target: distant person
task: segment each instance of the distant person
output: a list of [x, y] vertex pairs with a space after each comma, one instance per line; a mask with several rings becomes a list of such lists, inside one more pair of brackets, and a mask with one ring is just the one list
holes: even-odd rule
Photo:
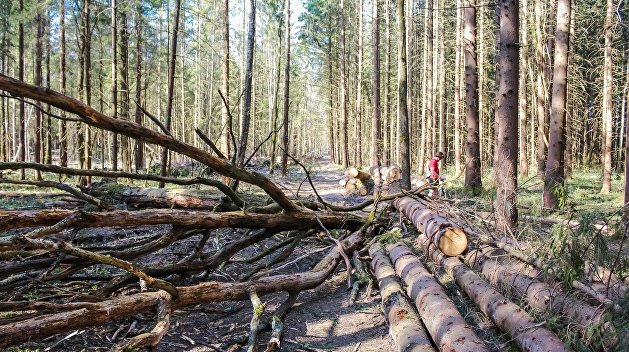
[[444, 153], [440, 151], [440, 152], [436, 153], [430, 161], [429, 160], [428, 167], [429, 173], [428, 180], [429, 184], [434, 185], [438, 183], [440, 176], [439, 161], [445, 159], [445, 155]]

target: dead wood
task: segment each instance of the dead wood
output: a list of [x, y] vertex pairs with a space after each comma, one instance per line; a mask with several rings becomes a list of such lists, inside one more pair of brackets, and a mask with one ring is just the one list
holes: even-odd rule
[[284, 325], [283, 321], [286, 315], [290, 308], [294, 305], [299, 294], [299, 291], [290, 291], [287, 299], [277, 308], [273, 314], [272, 318], [271, 327], [271, 336], [267, 345], [265, 352], [270, 352], [279, 351], [281, 346], [281, 340], [284, 329]]
[[120, 352], [128, 350], [133, 350], [145, 347], [155, 348], [166, 334], [170, 326], [171, 304], [171, 296], [162, 291], [163, 294], [159, 297], [156, 309], [157, 311], [157, 324], [150, 332], [141, 334], [130, 339], [117, 344], [112, 350], [116, 352]]
[[[239, 212], [212, 213], [169, 209], [157, 209], [153, 210], [126, 211], [120, 210], [108, 212], [78, 212], [80, 218], [73, 226], [82, 228], [105, 227], [133, 227], [145, 225], [170, 224], [188, 228], [211, 229], [224, 227], [243, 228], [272, 228], [278, 230], [306, 230], [318, 226], [317, 216], [327, 228], [337, 228], [344, 225], [351, 229], [362, 225], [364, 220], [354, 215], [334, 213], [320, 213], [316, 216], [311, 212], [295, 212], [275, 214], [260, 214]], [[20, 228], [52, 225], [75, 213], [69, 210], [11, 211], [6, 211], [0, 210], [0, 231]]]
[[78, 176], [85, 176], [115, 178], [122, 178], [162, 182], [180, 185], [189, 185], [202, 184], [217, 188], [231, 200], [236, 206], [243, 208], [244, 202], [240, 196], [225, 184], [219, 181], [199, 177], [191, 179], [181, 179], [148, 174], [130, 173], [119, 171], [89, 170], [84, 170], [58, 166], [54, 165], [22, 162], [13, 162], [11, 163], [0, 163], [0, 170], [32, 169], [50, 173]]
[[254, 289], [250, 293], [250, 298], [253, 308], [253, 312], [251, 321], [250, 326], [249, 335], [246, 352], [255, 352], [257, 345], [258, 330], [261, 317], [265, 310], [266, 304], [262, 303], [260, 299]]
[[445, 254], [449, 256], [455, 256], [464, 252], [467, 248], [467, 235], [463, 229], [456, 225], [450, 222], [450, 220], [440, 215], [434, 210], [429, 207], [425, 201], [408, 197], [396, 198], [391, 204], [397, 209], [414, 224], [417, 229], [423, 233]]
[[395, 245], [388, 246], [389, 256], [394, 264], [396, 273], [406, 283], [408, 296], [413, 300], [421, 318], [439, 350], [444, 351], [473, 351], [490, 351], [466, 323], [454, 304], [449, 298], [443, 287], [439, 284], [416, 256], [410, 255], [405, 246]]
[[9, 184], [29, 185], [34, 186], [48, 188], [55, 188], [63, 190], [67, 192], [76, 198], [94, 205], [101, 209], [110, 210], [114, 208], [109, 204], [99, 199], [84, 193], [74, 188], [69, 185], [63, 183], [51, 181], [41, 181], [19, 180], [12, 180], [0, 178], [0, 184], [4, 183]]
[[[116, 297], [102, 302], [92, 303], [87, 303], [81, 308], [27, 319], [11, 324], [0, 326], [0, 349], [9, 346], [28, 341], [41, 339], [59, 333], [85, 327], [99, 325], [109, 321], [141, 313], [145, 313], [155, 308], [159, 303], [163, 293], [157, 292], [145, 292]], [[172, 302], [172, 310], [202, 303], [230, 300], [243, 300], [248, 299], [250, 290], [254, 289], [260, 295], [281, 291], [291, 292], [312, 289], [321, 284], [334, 270], [342, 258], [335, 247], [310, 271], [293, 274], [277, 275], [243, 283], [233, 282], [205, 282], [195, 286], [177, 287], [180, 296]], [[356, 250], [362, 243], [365, 235], [363, 231], [357, 231], [343, 241], [344, 251], [349, 252]]]
[[493, 286], [509, 288], [514, 297], [526, 300], [531, 307], [540, 312], [549, 311], [564, 317], [574, 324], [582, 333], [586, 334], [589, 327], [601, 323], [603, 310], [594, 307], [562, 292], [557, 288], [511, 270], [497, 259], [500, 255], [499, 250], [492, 251], [495, 255], [490, 257], [475, 249], [465, 256], [465, 263], [475, 270], [482, 272]]
[[[424, 236], [417, 241], [422, 241], [421, 248], [429, 246], [427, 251], [435, 263], [444, 267], [449, 274], [454, 278], [456, 282], [486, 315], [503, 331], [509, 334], [512, 339], [522, 351], [535, 352], [551, 352], [568, 351], [561, 340], [552, 332], [536, 322], [533, 318], [514, 303], [508, 300], [486, 281], [482, 279], [474, 272], [461, 262], [458, 258], [444, 256], [429, 240]], [[400, 256], [413, 255], [411, 251], [403, 245], [399, 245]]]
[[346, 175], [352, 178], [357, 179], [361, 181], [365, 181], [371, 178], [371, 176], [369, 173], [362, 171], [359, 169], [355, 167], [351, 167], [346, 170]]
[[371, 265], [374, 275], [378, 282], [384, 314], [389, 326], [389, 333], [394, 340], [397, 347], [397, 352], [416, 351], [434, 351], [430, 338], [425, 330], [421, 321], [414, 308], [410, 299], [404, 292], [396, 276], [395, 271], [388, 257], [380, 244], [374, 244], [369, 248], [369, 253], [372, 259]]
[[262, 175], [254, 172], [249, 172], [207, 152], [162, 133], [154, 131], [133, 122], [112, 118], [96, 110], [80, 101], [47, 88], [31, 85], [4, 75], [0, 73], [0, 88], [14, 96], [28, 98], [46, 103], [65, 111], [75, 114], [80, 117], [83, 122], [92, 126], [118, 133], [144, 142], [158, 145], [187, 156], [208, 166], [222, 175], [259, 186], [285, 210], [290, 211], [296, 211], [297, 207], [292, 201], [288, 199], [278, 186]]

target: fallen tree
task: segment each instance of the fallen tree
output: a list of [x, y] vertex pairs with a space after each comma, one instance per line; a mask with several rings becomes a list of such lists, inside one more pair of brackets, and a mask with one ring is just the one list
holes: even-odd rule
[[410, 299], [404, 292], [396, 276], [395, 271], [388, 257], [380, 244], [374, 244], [369, 248], [369, 253], [372, 259], [371, 265], [374, 275], [378, 282], [384, 314], [389, 326], [389, 333], [393, 337], [399, 352], [410, 351], [434, 351], [431, 341], [427, 334], [419, 317], [415, 312]]
[[394, 264], [397, 275], [401, 277], [406, 284], [409, 297], [413, 300], [427, 329], [439, 350], [444, 351], [472, 351], [477, 352], [489, 350], [467, 324], [443, 288], [432, 275], [414, 255], [409, 255], [404, 246], [392, 245], [387, 247], [391, 260]]

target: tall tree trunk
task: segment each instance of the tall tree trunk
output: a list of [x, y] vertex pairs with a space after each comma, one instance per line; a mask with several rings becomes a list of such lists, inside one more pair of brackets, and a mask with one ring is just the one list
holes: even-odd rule
[[272, 113], [273, 117], [273, 133], [271, 149], [270, 158], [270, 174], [273, 174], [275, 169], [275, 163], [278, 137], [277, 129], [279, 128], [277, 127], [279, 116], [279, 109], [278, 105], [279, 97], [279, 84], [281, 76], [281, 56], [279, 48], [280, 48], [282, 40], [282, 29], [278, 28], [277, 58], [276, 69], [276, 76], [274, 90], [273, 109]]
[[[120, 103], [120, 118], [128, 122], [130, 119], [130, 97], [129, 90], [130, 86], [129, 81], [129, 62], [128, 57], [129, 41], [127, 23], [127, 13], [126, 8], [127, 4], [119, 4], [121, 7], [119, 12], [120, 24], [120, 71], [121, 77], [120, 86], [121, 90]], [[131, 172], [131, 157], [129, 147], [130, 139], [125, 136], [120, 136], [120, 146], [122, 150], [122, 167], [125, 172]]]
[[[117, 68], [118, 57], [117, 53], [118, 49], [118, 45], [117, 41], [118, 35], [117, 25], [118, 9], [117, 0], [111, 0], [111, 9], [112, 13], [111, 18], [112, 48], [112, 58], [111, 77], [112, 81], [111, 86], [112, 112], [112, 118], [118, 118], [118, 66]], [[118, 171], [118, 158], [119, 150], [118, 137], [117, 133], [113, 133], [112, 138], [112, 171]]]
[[[143, 24], [142, 11], [142, 5], [139, 1], [136, 7], [136, 19], [135, 23], [136, 35], [136, 85], [135, 98], [136, 102], [135, 115], [135, 122], [141, 126], [143, 123], [143, 114], [140, 108], [142, 104], [142, 92], [143, 88], [142, 83], [143, 49], [142, 42], [142, 28]], [[135, 161], [136, 173], [145, 170], [144, 143], [140, 141], [135, 141]]]
[[542, 21], [543, 17], [542, 12], [542, 0], [535, 0], [535, 17], [537, 21], [535, 25], [536, 37], [536, 64], [537, 68], [536, 89], [536, 112], [538, 123], [537, 154], [537, 175], [542, 176], [546, 168], [545, 166], [547, 150], [547, 127], [546, 118], [547, 114], [546, 97], [546, 93], [544, 81], [544, 75], [546, 63], [544, 52], [544, 44], [542, 32], [543, 25]]
[[398, 61], [398, 99], [397, 106], [399, 126], [399, 160], [402, 171], [401, 180], [401, 187], [404, 189], [410, 189], [411, 185], [410, 178], [410, 144], [407, 96], [407, 68], [406, 53], [407, 49], [405, 43], [406, 32], [405, 17], [405, 4], [404, 0], [396, 0], [396, 9], [397, 27], [398, 31], [397, 35]]
[[433, 67], [433, 56], [432, 52], [433, 42], [433, 9], [433, 0], [426, 0], [426, 7], [424, 10], [424, 30], [423, 61], [424, 80], [422, 90], [421, 141], [420, 140], [419, 173], [423, 174], [426, 161], [431, 155], [430, 138], [433, 118], [432, 99]]
[[[42, 50], [43, 32], [43, 27], [41, 11], [38, 8], [35, 18], [36, 33], [35, 54], [35, 85], [42, 86], [42, 58], [43, 54]], [[36, 102], [37, 109], [35, 109], [35, 130], [34, 157], [35, 163], [41, 163], [42, 149], [41, 136], [42, 138], [42, 115], [40, 111], [42, 107], [41, 102], [37, 101]], [[41, 173], [38, 169], [36, 172], [36, 180], [42, 180]]]
[[291, 36], [290, 29], [290, 0], [285, 0], [285, 34], [284, 32], [285, 40], [285, 61], [284, 81], [283, 124], [283, 147], [281, 173], [284, 177], [287, 173], [289, 146], [289, 111], [290, 103], [289, 105], [290, 86], [290, 40]]
[[237, 156], [237, 165], [244, 165], [246, 154], [251, 116], [252, 86], [253, 66], [255, 35], [255, 25], [256, 7], [255, 0], [250, 0], [249, 25], [247, 39], [247, 49], [245, 73], [244, 98], [242, 120], [241, 119], [240, 141]]
[[629, 220], [629, 210], [626, 206], [629, 202], [629, 141], [629, 110], [629, 55], [627, 55], [626, 73], [625, 90], [624, 88], [625, 96], [625, 116], [621, 117], [625, 119], [625, 155], [624, 153], [625, 161], [625, 167], [624, 190], [624, 203], [625, 207], [624, 218], [625, 221]]
[[565, 132], [564, 128], [565, 120], [567, 85], [567, 70], [569, 47], [569, 31], [571, 11], [570, 0], [559, 0], [557, 4], [557, 23], [556, 27], [554, 60], [553, 80], [552, 84], [553, 90], [551, 100], [549, 143], [544, 182], [543, 203], [543, 208], [557, 209], [559, 205], [558, 193], [563, 186], [564, 178], [564, 172], [563, 155], [565, 148]]
[[[92, 30], [90, 22], [91, 13], [90, 0], [83, 0], [82, 19], [82, 26], [83, 68], [83, 81], [84, 85], [83, 92], [83, 98], [87, 105], [91, 105], [91, 36]], [[91, 169], [92, 165], [92, 149], [93, 141], [91, 137], [91, 130], [89, 125], [85, 124], [83, 127], [84, 131], [78, 135], [79, 137], [83, 136], [84, 138], [83, 143], [79, 143], [79, 152], [83, 146], [82, 152], [79, 158], [83, 160], [83, 163], [87, 169]], [[91, 177], [88, 176], [80, 183], [91, 184]]]
[[438, 127], [439, 131], [438, 144], [438, 151], [444, 152], [447, 156], [450, 152], [446, 150], [446, 109], [447, 111], [446, 100], [445, 55], [445, 15], [444, 17], [445, 0], [440, 1], [440, 7], [436, 13], [438, 13], [440, 19], [438, 23], [438, 36], [439, 38], [437, 42], [438, 52], [438, 104], [439, 110]]
[[[24, 8], [24, 0], [19, 0], [19, 10], [20, 18], [18, 28], [18, 77], [20, 81], [24, 81], [24, 26], [23, 21], [25, 9]], [[19, 106], [19, 157], [20, 161], [25, 162], [26, 160], [26, 148], [25, 119], [25, 105], [24, 101], [20, 101]], [[20, 169], [20, 177], [23, 181], [25, 178], [25, 169]]]
[[395, 125], [394, 120], [391, 115], [390, 100], [391, 55], [390, 12], [390, 4], [389, 0], [384, 0], [385, 8], [385, 27], [386, 31], [385, 38], [385, 46], [386, 50], [385, 63], [385, 76], [384, 99], [385, 119], [384, 126], [388, 126], [388, 130], [383, 131], [384, 136], [383, 157], [383, 164], [389, 166], [394, 157], [395, 153], [393, 146], [393, 142], [395, 133]]
[[518, 42], [519, 22], [519, 0], [501, 0], [499, 4], [500, 8], [500, 46], [497, 63], [498, 75], [496, 118], [498, 125], [498, 132], [495, 171], [497, 183], [496, 208], [497, 212], [497, 231], [504, 233], [514, 230], [517, 223], [516, 190], [517, 184], [517, 159], [518, 143], [517, 114], [519, 70]]
[[603, 143], [602, 147], [603, 165], [603, 184], [601, 189], [601, 193], [609, 193], [611, 186], [612, 160], [613, 124], [613, 64], [612, 55], [613, 33], [613, 14], [615, 9], [613, 0], [607, 0], [606, 16], [604, 33], [605, 37], [605, 47], [604, 52], [603, 75], [602, 110], [603, 126], [602, 139]]
[[342, 156], [343, 168], [349, 168], [349, 151], [348, 120], [348, 104], [347, 81], [347, 71], [346, 48], [344, 0], [340, 0], [339, 10], [340, 14], [340, 32], [341, 46], [340, 50], [341, 60], [341, 106], [341, 113], [343, 138], [342, 143]]
[[373, 0], [373, 68], [373, 83], [372, 87], [373, 105], [373, 114], [371, 136], [371, 166], [378, 166], [383, 162], [382, 157], [382, 152], [381, 148], [382, 144], [381, 117], [380, 90], [380, 76], [381, 72], [380, 65], [380, 34], [379, 25], [380, 21], [379, 10], [379, 0]]
[[330, 158], [333, 163], [336, 162], [338, 150], [336, 148], [334, 126], [334, 101], [333, 68], [332, 43], [332, 26], [331, 15], [328, 11], [327, 21], [328, 33], [327, 49], [328, 79], [328, 98], [329, 104], [328, 117], [329, 139]]
[[528, 169], [527, 146], [526, 140], [527, 136], [527, 84], [526, 74], [527, 76], [528, 58], [527, 50], [528, 46], [527, 35], [528, 26], [527, 17], [528, 15], [527, 0], [522, 0], [522, 5], [520, 17], [522, 24], [522, 29], [520, 32], [520, 61], [519, 72], [520, 76], [519, 83], [519, 101], [518, 105], [519, 135], [519, 174], [524, 177], [528, 176]]
[[355, 156], [355, 164], [358, 168], [362, 165], [362, 131], [361, 127], [362, 123], [362, 81], [363, 71], [362, 67], [363, 63], [363, 0], [358, 0], [359, 4], [358, 9], [359, 14], [358, 15], [359, 20], [358, 29], [358, 43], [357, 52], [358, 75], [356, 81], [356, 102], [355, 106], [356, 110], [355, 125], [355, 139], [356, 143]]
[[[166, 111], [165, 127], [167, 131], [170, 131], [171, 127], [174, 93], [174, 86], [176, 62], [177, 50], [177, 42], [179, 30], [179, 19], [181, 4], [181, 0], [175, 0], [175, 12], [173, 22], [173, 30], [170, 50], [170, 54], [168, 72], [167, 106]], [[163, 148], [161, 156], [161, 169], [160, 176], [166, 176], [167, 174], [168, 156], [169, 152], [168, 148]], [[159, 183], [159, 187], [162, 189], [165, 185], [163, 181]]]
[[465, 76], [461, 70], [461, 54], [463, 50], [462, 45], [463, 30], [461, 25], [463, 12], [461, 0], [456, 0], [456, 16], [455, 39], [455, 62], [454, 85], [454, 112], [453, 116], [454, 120], [454, 150], [455, 174], [459, 175], [461, 171], [461, 167], [460, 138], [461, 138], [460, 129], [461, 96], [461, 84], [463, 81]]
[[222, 93], [225, 99], [225, 103], [221, 102], [222, 109], [221, 116], [221, 127], [222, 135], [221, 140], [223, 154], [228, 158], [230, 158], [231, 152], [231, 132], [233, 121], [231, 121], [231, 117], [229, 109], [230, 94], [229, 91], [229, 77], [230, 73], [229, 66], [230, 47], [229, 38], [229, 0], [221, 0], [222, 8], [223, 29], [222, 33], [223, 37], [222, 46], [223, 53], [222, 60]]
[[[47, 5], [45, 24], [44, 28], [46, 39], [46, 51], [45, 56], [46, 64], [46, 88], [51, 89], [51, 67], [50, 63], [51, 57], [52, 35], [51, 30], [52, 14], [51, 16], [52, 8]], [[44, 130], [45, 136], [45, 151], [43, 156], [45, 164], [52, 164], [52, 118], [50, 115], [52, 108], [50, 104], [47, 104], [47, 111], [48, 113], [45, 120], [46, 125]]]
[[481, 176], [480, 141], [479, 135], [478, 76], [476, 42], [476, 4], [475, 0], [468, 0], [464, 10], [465, 14], [465, 28], [464, 32], [465, 58], [465, 85], [466, 99], [465, 103], [466, 109], [466, 125], [467, 129], [466, 140], [465, 186], [475, 192], [479, 192], [482, 186]]

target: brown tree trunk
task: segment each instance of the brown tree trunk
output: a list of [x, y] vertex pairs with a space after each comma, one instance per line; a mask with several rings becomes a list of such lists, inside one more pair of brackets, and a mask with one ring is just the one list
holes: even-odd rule
[[605, 39], [603, 73], [602, 111], [603, 126], [602, 137], [603, 144], [602, 148], [603, 164], [603, 181], [601, 193], [609, 193], [611, 186], [612, 160], [613, 124], [613, 66], [612, 55], [613, 33], [613, 25], [612, 20], [615, 9], [613, 0], [607, 0], [604, 35]]
[[465, 50], [465, 85], [466, 99], [465, 103], [466, 109], [466, 124], [467, 130], [466, 139], [465, 186], [475, 192], [480, 191], [482, 186], [481, 175], [480, 143], [479, 130], [479, 113], [478, 98], [479, 94], [478, 83], [477, 53], [476, 46], [476, 5], [475, 0], [468, 0], [464, 10], [465, 16], [464, 46]]
[[340, 96], [341, 104], [341, 113], [343, 140], [342, 141], [342, 156], [343, 168], [349, 167], [349, 158], [348, 113], [347, 73], [346, 44], [344, 0], [340, 0], [339, 9], [340, 33], [341, 47], [340, 49], [341, 63], [340, 67], [341, 71], [341, 92]]
[[281, 173], [284, 177], [287, 173], [289, 146], [289, 110], [290, 106], [289, 102], [290, 94], [290, 39], [291, 35], [290, 30], [290, 0], [285, 0], [285, 34], [284, 32], [285, 40], [285, 56], [284, 85], [283, 119], [283, 147], [282, 158]]
[[[142, 4], [138, 2], [136, 9], [136, 21], [135, 25], [136, 33], [136, 85], [135, 98], [136, 102], [135, 115], [135, 123], [142, 125], [143, 123], [143, 114], [140, 108], [142, 104], [142, 93], [143, 89], [142, 82], [143, 48], [142, 43], [143, 20], [142, 15]], [[144, 144], [140, 141], [135, 141], [135, 161], [136, 173], [145, 170]]]
[[362, 111], [362, 85], [363, 71], [362, 67], [363, 63], [363, 0], [359, 0], [358, 11], [358, 45], [357, 49], [358, 51], [357, 55], [358, 75], [356, 81], [356, 101], [355, 106], [356, 110], [355, 123], [355, 136], [354, 134], [356, 148], [355, 151], [355, 164], [358, 168], [362, 166]]
[[[23, 22], [24, 14], [24, 0], [19, 0], [19, 8], [20, 18], [18, 28], [18, 77], [20, 81], [24, 81], [24, 26]], [[26, 153], [25, 114], [25, 103], [20, 100], [19, 107], [19, 133], [18, 131], [19, 138], [19, 161], [26, 162]], [[25, 180], [25, 170], [20, 170], [20, 179]]]
[[537, 175], [542, 177], [546, 169], [547, 139], [547, 123], [546, 118], [547, 114], [545, 82], [544, 75], [546, 63], [544, 52], [544, 44], [542, 32], [542, 21], [543, 17], [542, 10], [543, 1], [539, 0], [535, 0], [535, 17], [537, 20], [535, 25], [536, 39], [535, 37], [536, 49], [536, 55], [535, 57], [537, 69], [536, 86], [536, 113], [538, 122], [537, 145]]
[[433, 118], [432, 97], [433, 69], [433, 53], [432, 49], [433, 45], [433, 0], [427, 0], [424, 12], [424, 31], [423, 59], [423, 65], [424, 77], [422, 87], [421, 129], [420, 151], [419, 160], [419, 171], [420, 175], [425, 174], [424, 167], [426, 163], [426, 159], [430, 158], [431, 152], [429, 139]]
[[[111, 74], [112, 84], [111, 88], [112, 106], [112, 118], [118, 118], [118, 66], [117, 68], [118, 57], [117, 53], [118, 49], [118, 42], [117, 44], [118, 32], [117, 27], [118, 7], [117, 0], [111, 0], [111, 9], [112, 13], [111, 17], [112, 53], [111, 59], [112, 61]], [[117, 133], [113, 133], [111, 145], [112, 145], [112, 153], [111, 157], [112, 163], [112, 171], [118, 171], [118, 158], [119, 150], [118, 137]]]
[[[82, 51], [83, 63], [82, 69], [83, 75], [83, 81], [84, 85], [83, 90], [83, 100], [89, 105], [91, 105], [91, 37], [92, 29], [90, 20], [91, 14], [91, 4], [90, 0], [83, 0], [82, 17], [82, 39], [83, 53]], [[91, 169], [92, 165], [92, 151], [93, 141], [91, 137], [91, 132], [90, 127], [86, 125], [84, 129], [78, 136], [84, 138], [82, 143], [79, 143], [79, 150], [80, 154], [79, 159], [84, 161], [83, 163], [87, 169]], [[91, 181], [91, 178], [87, 177], [84, 182], [88, 185]]]
[[550, 133], [548, 155], [544, 180], [543, 205], [544, 208], [557, 209], [559, 205], [559, 201], [558, 194], [564, 185], [564, 170], [563, 155], [565, 148], [565, 129], [566, 96], [567, 90], [567, 70], [569, 46], [569, 31], [571, 11], [570, 0], [559, 0], [557, 4], [557, 24], [555, 40], [554, 66], [552, 88], [552, 100], [550, 118]]
[[517, 162], [518, 140], [517, 117], [519, 69], [518, 43], [519, 21], [519, 0], [501, 0], [500, 5], [500, 47], [498, 55], [497, 67], [498, 71], [497, 104], [495, 117], [498, 127], [497, 147], [494, 166], [497, 183], [496, 208], [497, 212], [496, 225], [499, 232], [507, 233], [515, 229], [517, 222], [516, 193], [517, 181]]
[[[36, 37], [35, 48], [35, 85], [42, 86], [42, 58], [43, 54], [42, 50], [43, 32], [42, 14], [40, 10], [38, 10], [35, 16]], [[40, 102], [36, 102], [37, 109], [35, 109], [35, 128], [34, 157], [35, 163], [41, 163], [42, 151], [42, 145], [41, 141], [42, 133], [42, 115], [40, 110], [42, 106]], [[36, 179], [41, 181], [41, 173], [36, 170]]]
[[[174, 87], [177, 45], [179, 23], [179, 19], [181, 4], [181, 0], [175, 0], [175, 13], [173, 21], [173, 29], [170, 53], [168, 73], [167, 107], [166, 113], [165, 124], [166, 130], [170, 132], [171, 125], [174, 95]], [[161, 167], [160, 176], [167, 176], [167, 168], [169, 151], [167, 148], [163, 148], [161, 155]], [[160, 182], [159, 187], [164, 188], [164, 183]]]
[[464, 74], [461, 69], [462, 55], [463, 50], [462, 43], [463, 32], [461, 23], [463, 15], [462, 2], [461, 0], [456, 0], [456, 16], [455, 39], [455, 62], [454, 85], [454, 112], [453, 116], [454, 120], [454, 151], [455, 175], [459, 175], [461, 171], [461, 154], [460, 147], [461, 141], [460, 124], [461, 102], [465, 107], [465, 103], [461, 98], [461, 84], [464, 80]]
[[373, 114], [371, 136], [371, 166], [378, 167], [383, 163], [382, 156], [382, 148], [381, 111], [380, 86], [380, 76], [381, 72], [380, 63], [380, 51], [379, 47], [380, 43], [380, 33], [379, 26], [380, 22], [379, 7], [379, 0], [373, 0], [373, 69], [373, 83], [372, 87], [373, 105]]
[[241, 166], [245, 163], [246, 152], [249, 134], [249, 130], [251, 118], [252, 87], [253, 69], [253, 63], [255, 39], [255, 19], [256, 15], [255, 0], [250, 0], [249, 4], [250, 8], [249, 19], [249, 25], [247, 39], [247, 52], [245, 70], [245, 78], [244, 93], [243, 110], [240, 133], [240, 141], [237, 153], [237, 165]]
[[[624, 201], [625, 207], [629, 202], [629, 182], [626, 180], [629, 180], [629, 110], [629, 56], [628, 54], [626, 67], [627, 67], [626, 75], [625, 90], [626, 97], [625, 98], [625, 102], [627, 105], [624, 118], [625, 118], [625, 161], [624, 196]], [[629, 208], [626, 208], [624, 215], [624, 220], [629, 220]]]
[[523, 177], [528, 176], [528, 169], [527, 146], [526, 140], [527, 136], [527, 80], [528, 56], [527, 52], [528, 46], [527, 36], [528, 24], [527, 19], [528, 13], [527, 0], [521, 0], [522, 4], [520, 16], [522, 23], [522, 29], [520, 35], [520, 57], [519, 72], [520, 76], [519, 83], [518, 123], [519, 135], [519, 174]]
[[231, 118], [229, 102], [230, 102], [229, 77], [230, 73], [229, 66], [230, 55], [229, 30], [229, 0], [221, 0], [222, 8], [222, 13], [223, 27], [222, 36], [223, 34], [222, 47], [223, 52], [222, 61], [222, 94], [225, 100], [221, 105], [222, 107], [221, 111], [222, 151], [227, 158], [230, 158], [231, 154], [231, 131], [233, 122]]
[[[120, 92], [120, 118], [126, 121], [130, 121], [130, 94], [129, 90], [130, 86], [129, 81], [129, 61], [128, 57], [129, 45], [129, 40], [127, 24], [128, 20], [126, 8], [127, 4], [119, 4], [120, 8], [119, 14], [120, 22], [120, 73], [121, 77], [120, 84], [121, 91]], [[125, 136], [120, 136], [120, 146], [122, 153], [122, 167], [124, 171], [129, 172], [131, 171], [131, 156], [129, 152], [129, 138]]]
[[397, 36], [398, 60], [398, 89], [397, 87], [398, 99], [397, 107], [398, 115], [399, 127], [398, 131], [399, 135], [399, 160], [402, 170], [401, 185], [403, 189], [410, 189], [411, 185], [410, 178], [410, 143], [408, 114], [407, 95], [407, 65], [406, 56], [407, 48], [405, 42], [406, 33], [404, 0], [396, 0], [396, 9], [397, 27], [398, 31]]
[[383, 125], [388, 127], [388, 129], [383, 130], [383, 164], [389, 166], [392, 160], [395, 160], [395, 152], [393, 147], [393, 143], [395, 132], [395, 119], [391, 116], [390, 101], [390, 94], [391, 58], [390, 12], [390, 4], [389, 0], [384, 0], [385, 10], [385, 27], [386, 31], [385, 38], [385, 46], [386, 50], [385, 61], [385, 72], [384, 95], [384, 113], [385, 113]]

